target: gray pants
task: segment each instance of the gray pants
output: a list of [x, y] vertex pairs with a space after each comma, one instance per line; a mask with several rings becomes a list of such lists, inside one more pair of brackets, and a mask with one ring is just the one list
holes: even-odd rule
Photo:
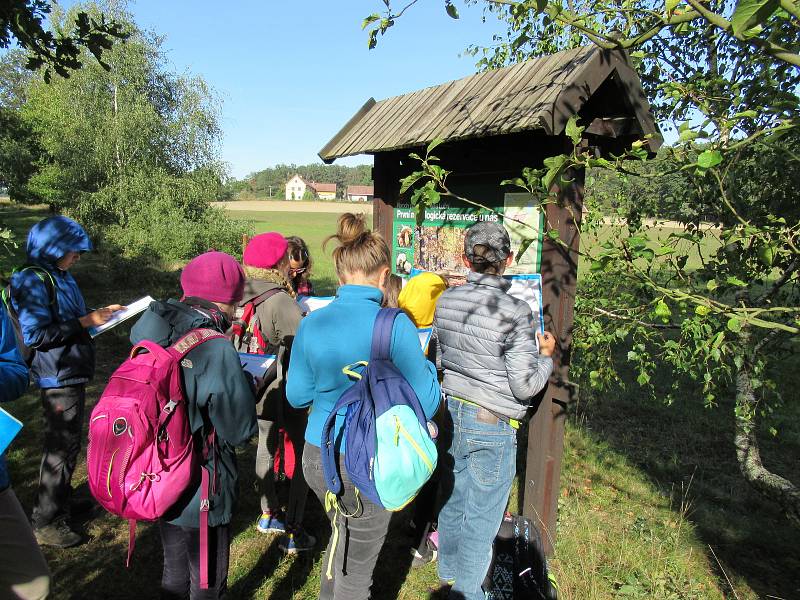
[[[320, 600], [369, 600], [373, 571], [388, 531], [392, 514], [362, 496], [356, 496], [355, 489], [347, 474], [341, 456], [340, 468], [343, 484], [343, 490], [339, 497], [340, 511], [328, 511], [332, 526], [338, 529], [338, 541], [334, 532], [331, 536], [322, 564]], [[307, 443], [303, 458], [303, 470], [309, 485], [324, 506], [327, 489], [322, 467], [320, 448]]]
[[40, 528], [48, 525], [58, 518], [69, 514], [69, 503], [72, 493], [71, 480], [81, 448], [83, 421], [85, 402], [85, 384], [64, 387], [41, 389], [41, 398], [44, 414], [44, 447], [40, 470], [38, 490], [32, 513], [33, 527]]
[[46, 561], [36, 541], [27, 518], [12, 489], [8, 488], [0, 492], [0, 565], [0, 598], [17, 598], [25, 600], [42, 600], [48, 596], [50, 585], [50, 575]]
[[294, 474], [291, 481], [286, 516], [287, 525], [301, 525], [303, 518], [309, 488], [303, 475], [302, 464], [305, 431], [307, 420], [307, 414], [296, 411], [284, 410], [277, 421], [258, 420], [259, 434], [255, 470], [259, 491], [262, 512], [276, 513], [281, 509], [275, 486], [274, 465], [274, 456], [279, 441], [278, 434], [281, 427], [286, 431], [293, 444], [295, 455], [295, 465]]

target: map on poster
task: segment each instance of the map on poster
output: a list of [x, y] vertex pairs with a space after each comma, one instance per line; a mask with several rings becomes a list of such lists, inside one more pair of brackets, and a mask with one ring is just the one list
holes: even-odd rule
[[543, 212], [529, 194], [508, 193], [504, 198], [504, 205], [493, 210], [479, 209], [464, 203], [452, 202], [442, 202], [434, 207], [427, 208], [421, 225], [417, 225], [414, 208], [407, 204], [400, 204], [395, 208], [392, 240], [393, 272], [408, 277], [414, 269], [465, 275], [466, 269], [461, 260], [466, 229], [478, 221], [500, 222], [505, 225], [511, 238], [512, 251], [516, 255], [525, 238], [535, 238], [519, 261], [510, 267], [508, 273], [538, 273], [541, 261], [541, 246], [543, 227]]

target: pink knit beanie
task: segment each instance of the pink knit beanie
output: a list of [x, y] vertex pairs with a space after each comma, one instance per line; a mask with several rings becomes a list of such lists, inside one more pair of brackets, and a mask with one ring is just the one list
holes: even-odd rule
[[288, 242], [281, 234], [274, 232], [268, 232], [254, 236], [248, 243], [243, 255], [243, 263], [248, 266], [259, 268], [268, 269], [274, 268], [287, 253], [288, 246]]
[[184, 268], [181, 275], [181, 286], [185, 296], [198, 297], [213, 302], [217, 302], [225, 304], [237, 304], [242, 300], [245, 281], [245, 276], [242, 268], [238, 262], [228, 254], [217, 251], [209, 251], [192, 259]]

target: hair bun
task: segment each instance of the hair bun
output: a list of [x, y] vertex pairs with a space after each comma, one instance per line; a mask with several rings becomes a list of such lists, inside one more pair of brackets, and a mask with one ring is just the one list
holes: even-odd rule
[[349, 212], [341, 215], [338, 220], [337, 227], [337, 232], [334, 237], [343, 245], [348, 246], [358, 241], [367, 230], [364, 215], [362, 214], [354, 214]]

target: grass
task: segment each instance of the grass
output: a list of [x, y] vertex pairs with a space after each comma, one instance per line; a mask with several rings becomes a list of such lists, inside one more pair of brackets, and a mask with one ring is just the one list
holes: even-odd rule
[[[800, 598], [800, 560], [798, 556], [798, 530], [745, 486], [738, 473], [733, 452], [731, 407], [723, 400], [718, 410], [704, 410], [697, 389], [686, 383], [682, 397], [671, 407], [641, 399], [635, 386], [597, 397], [584, 393], [579, 404], [570, 408], [562, 470], [558, 533], [552, 567], [560, 583], [562, 599], [573, 600], [617, 598], [694, 599]], [[132, 598], [156, 596], [161, 565], [161, 551], [155, 528], [141, 523], [132, 569], [124, 569], [127, 527], [118, 519], [99, 512], [82, 524], [91, 541], [72, 550], [44, 550], [54, 575], [54, 599]], [[251, 445], [241, 453], [240, 505], [232, 526], [235, 535], [231, 553], [230, 598], [315, 599], [319, 584], [321, 556], [319, 550], [310, 557], [285, 558], [277, 547], [278, 539], [257, 533], [253, 526], [259, 510], [252, 469], [255, 448]], [[137, 270], [136, 282], [130, 281], [131, 268], [93, 254], [75, 266], [75, 275], [91, 305], [133, 299], [147, 292], [160, 298], [179, 293], [176, 273]], [[7, 408], [27, 424], [10, 451], [10, 468], [15, 490], [26, 508], [30, 508], [36, 484], [40, 454], [40, 409], [36, 392], [30, 392]], [[321, 240], [334, 230], [336, 215], [277, 213], [235, 214], [256, 221], [257, 232], [271, 230], [304, 236], [315, 259], [314, 279], [322, 293], [332, 292], [334, 283], [329, 255], [321, 252]], [[425, 588], [436, 581], [435, 565], [410, 571], [410, 557], [400, 530], [395, 530], [378, 563], [374, 598], [425, 599]], [[786, 407], [762, 426], [763, 454], [768, 466], [796, 481], [800, 479], [800, 414], [797, 408]], [[121, 362], [129, 346], [124, 325], [98, 337], [98, 375], [88, 390], [93, 404], [110, 372]], [[28, 227], [44, 215], [43, 211], [0, 206], [0, 219], [23, 240]], [[312, 496], [307, 505], [307, 525], [324, 546], [330, 531], [318, 503]], [[3, 270], [22, 262], [24, 253], [21, 248], [0, 261]], [[74, 483], [85, 488], [85, 470], [81, 456]], [[779, 425], [781, 438], [772, 438], [765, 432], [769, 425]]]

